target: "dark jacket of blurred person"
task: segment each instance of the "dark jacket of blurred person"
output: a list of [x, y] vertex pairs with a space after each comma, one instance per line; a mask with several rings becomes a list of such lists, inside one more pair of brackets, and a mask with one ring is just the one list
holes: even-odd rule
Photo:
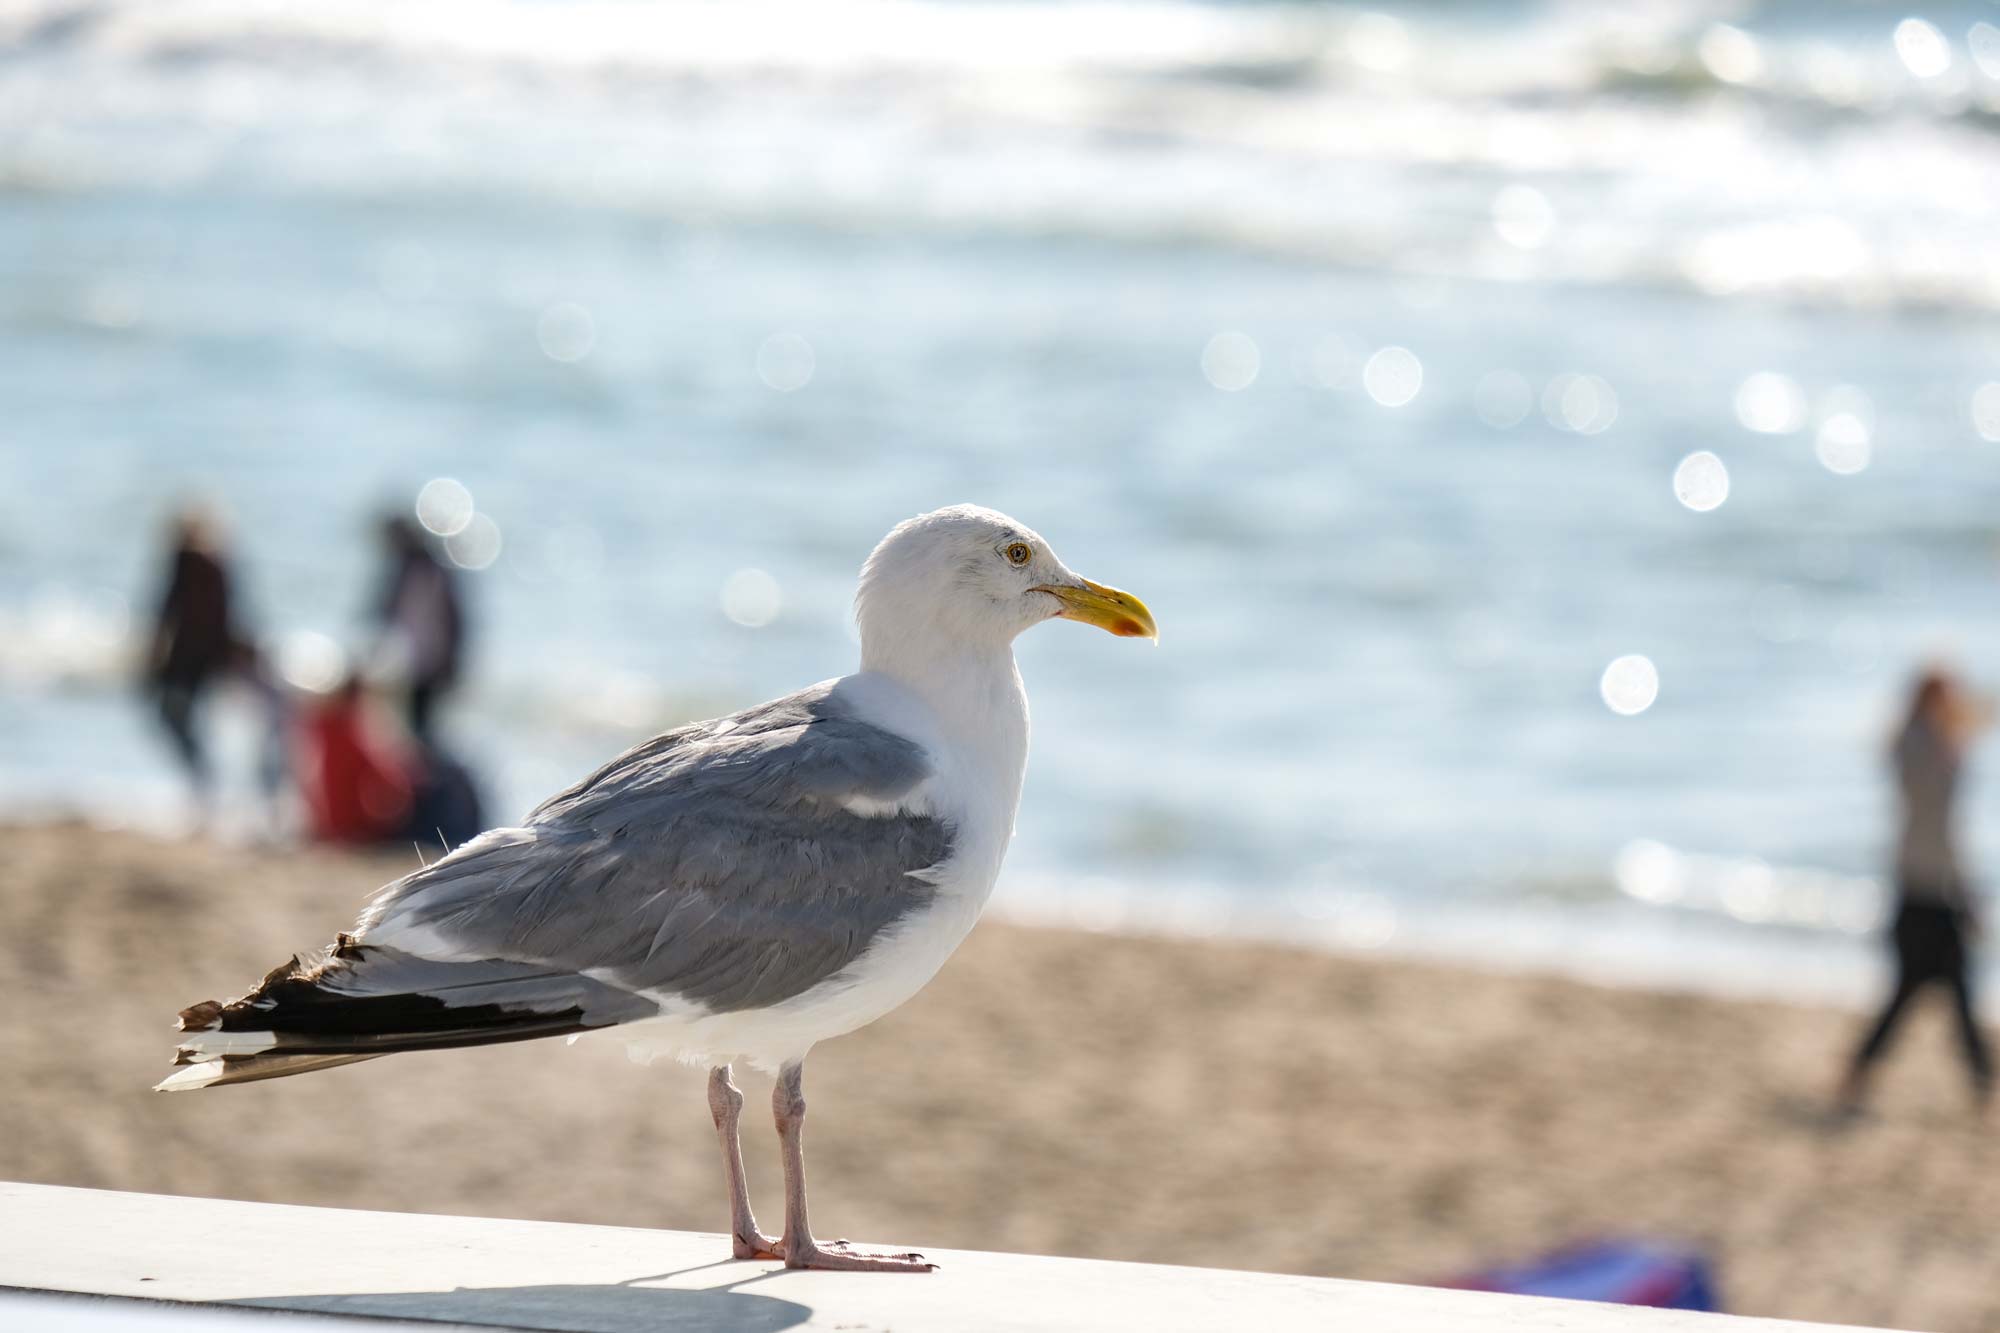
[[199, 705], [208, 688], [233, 667], [244, 649], [234, 621], [230, 580], [216, 524], [200, 511], [190, 510], [175, 517], [167, 573], [157, 607], [146, 666], [146, 680], [176, 753], [200, 796], [206, 799], [212, 780], [211, 766], [196, 723]]
[[387, 649], [407, 683], [406, 718], [413, 736], [429, 741], [436, 704], [458, 679], [465, 636], [465, 620], [458, 587], [451, 570], [437, 558], [421, 529], [407, 518], [392, 516], [384, 520], [381, 531], [389, 562], [375, 614]]
[[1896, 984], [1878, 1018], [1853, 1057], [1841, 1095], [1848, 1105], [1857, 1106], [1865, 1093], [1868, 1074], [1889, 1044], [1912, 998], [1933, 983], [1945, 987], [1952, 998], [1961, 1046], [1977, 1099], [1989, 1100], [1993, 1081], [1991, 1057], [1978, 1025], [1972, 990], [1969, 942], [1979, 931], [1977, 904], [1957, 852], [1955, 808], [1966, 751], [1985, 722], [1984, 710], [1949, 672], [1931, 669], [1918, 679], [1907, 718], [1892, 747], [1891, 760], [1900, 800], [1896, 861], [1897, 905], [1891, 931], [1897, 970]]

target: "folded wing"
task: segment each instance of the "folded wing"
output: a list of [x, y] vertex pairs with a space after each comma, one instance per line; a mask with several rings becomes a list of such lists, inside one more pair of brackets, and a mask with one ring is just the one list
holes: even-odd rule
[[882, 932], [931, 901], [935, 868], [951, 856], [951, 829], [920, 798], [931, 767], [920, 745], [857, 717], [824, 685], [718, 721], [681, 728], [638, 746], [536, 809], [522, 827], [496, 830], [383, 890], [356, 929], [317, 963], [281, 967], [243, 999], [184, 1010], [183, 1064], [225, 1066], [213, 1079], [187, 1068], [161, 1086], [196, 1086], [276, 1076], [396, 1051], [527, 1039], [632, 1021], [671, 1006], [714, 1012], [769, 1007], [805, 993], [853, 964]]

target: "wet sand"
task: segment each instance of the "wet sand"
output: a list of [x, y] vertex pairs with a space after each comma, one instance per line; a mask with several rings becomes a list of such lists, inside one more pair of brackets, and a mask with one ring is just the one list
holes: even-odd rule
[[[1425, 1282], [1606, 1233], [1686, 1241], [1712, 1254], [1731, 1311], [1947, 1331], [2000, 1330], [2000, 1120], [1971, 1114], [1939, 1004], [1920, 1010], [1883, 1075], [1876, 1112], [1845, 1128], [1828, 1125], [1816, 1107], [1860, 1021], [1854, 1014], [1240, 943], [1129, 938], [986, 922], [922, 996], [870, 1029], [821, 1047], [807, 1069], [814, 1215], [822, 1233], [866, 1239]], [[399, 1057], [293, 1079], [169, 1098], [146, 1090], [167, 1069], [173, 1013], [191, 1001], [236, 993], [292, 950], [313, 950], [350, 922], [365, 893], [409, 864], [404, 858], [235, 849], [64, 825], [0, 828], [0, 992], [11, 1001], [0, 1106], [0, 1178], [289, 1202], [717, 1230], [727, 1222], [699, 1069], [630, 1066], [614, 1043], [543, 1044]], [[746, 1155], [767, 1225], [778, 1218], [776, 1148], [761, 1117], [747, 1117]], [[738, 1080], [759, 1100], [769, 1081], [745, 1072]]]

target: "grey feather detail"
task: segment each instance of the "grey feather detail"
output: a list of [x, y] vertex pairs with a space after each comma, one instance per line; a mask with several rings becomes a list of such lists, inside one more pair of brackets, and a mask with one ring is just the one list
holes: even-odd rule
[[[277, 1030], [293, 1035], [317, 1029], [351, 1035], [356, 1025], [351, 1015], [366, 1013], [371, 1006], [386, 1012], [374, 1028], [381, 1035], [400, 1035], [427, 1027], [462, 1031], [470, 1024], [562, 1015], [584, 1028], [606, 1026], [656, 1015], [657, 1004], [633, 993], [577, 973], [527, 962], [493, 959], [470, 962], [440, 962], [393, 950], [342, 942], [328, 959], [308, 970], [307, 994], [323, 999], [331, 1021], [317, 1024], [303, 1019], [309, 1008], [293, 1005], [294, 1022], [277, 1024]], [[419, 1004], [435, 1007], [423, 1025], [392, 1021], [396, 1010]], [[265, 988], [266, 999], [250, 996], [248, 1008], [284, 1012], [287, 1008], [277, 988]], [[253, 1019], [242, 1024], [251, 1031], [259, 1026]], [[223, 1029], [232, 1026], [225, 1011]]]
[[678, 995], [718, 1012], [767, 1007], [803, 993], [854, 962], [884, 930], [934, 899], [936, 877], [924, 873], [949, 858], [953, 836], [945, 820], [919, 815], [862, 816], [844, 807], [856, 797], [887, 804], [905, 796], [932, 772], [923, 747], [856, 717], [823, 684], [715, 722], [682, 727], [636, 747], [533, 811], [525, 827], [489, 834], [392, 887], [374, 909], [369, 933], [408, 925], [430, 927], [463, 956], [515, 960], [597, 976], [626, 989]]

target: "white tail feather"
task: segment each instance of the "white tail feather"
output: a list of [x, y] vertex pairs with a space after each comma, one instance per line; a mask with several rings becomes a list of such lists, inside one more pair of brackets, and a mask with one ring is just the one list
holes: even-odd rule
[[180, 1053], [202, 1059], [210, 1059], [226, 1055], [249, 1055], [271, 1050], [279, 1043], [277, 1034], [266, 1031], [223, 1031], [209, 1030], [187, 1034], [180, 1041], [178, 1049]]
[[155, 1086], [154, 1091], [176, 1092], [197, 1090], [209, 1086], [221, 1078], [225, 1068], [219, 1059], [191, 1064], [178, 1068], [175, 1072]]

